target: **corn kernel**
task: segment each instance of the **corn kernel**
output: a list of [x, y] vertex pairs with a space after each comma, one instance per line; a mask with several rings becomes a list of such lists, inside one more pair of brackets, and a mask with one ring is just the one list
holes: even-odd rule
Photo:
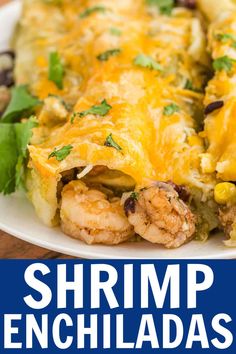
[[226, 182], [222, 182], [224, 183], [220, 183], [215, 187], [214, 194], [215, 200], [218, 204], [222, 204], [223, 205], [228, 203], [232, 203], [236, 202], [236, 186], [232, 183]]

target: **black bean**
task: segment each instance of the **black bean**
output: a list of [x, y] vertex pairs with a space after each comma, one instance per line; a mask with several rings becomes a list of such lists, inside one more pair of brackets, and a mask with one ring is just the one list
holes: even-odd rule
[[177, 4], [180, 6], [181, 6], [191, 9], [195, 9], [196, 7], [196, 0], [177, 0]]
[[12, 70], [3, 70], [5, 71], [0, 71], [0, 86], [3, 86], [10, 87], [14, 85], [14, 81], [13, 74]]
[[174, 183], [171, 181], [169, 181], [168, 184], [170, 184], [178, 194], [180, 199], [184, 201], [184, 202], [188, 202], [190, 198], [190, 194], [186, 187], [183, 185], [178, 185]]
[[0, 56], [4, 55], [8, 55], [9, 56], [13, 59], [15, 59], [15, 55], [14, 51], [10, 50], [6, 50], [1, 52], [0, 51]]
[[136, 201], [133, 197], [129, 197], [125, 202], [124, 205], [124, 209], [127, 217], [129, 214], [129, 212], [133, 213], [134, 215], [135, 211]]
[[221, 101], [216, 101], [209, 104], [205, 109], [205, 115], [207, 115], [213, 112], [218, 109], [222, 108], [224, 105], [224, 101], [220, 100]]
[[7, 50], [6, 51], [0, 52], [0, 86], [10, 87], [14, 85], [13, 71], [14, 67], [14, 61], [15, 55], [13, 51]]

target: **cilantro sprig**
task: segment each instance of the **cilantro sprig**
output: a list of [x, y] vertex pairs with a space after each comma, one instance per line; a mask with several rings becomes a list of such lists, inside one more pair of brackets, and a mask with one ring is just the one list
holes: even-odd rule
[[115, 141], [113, 138], [113, 135], [111, 134], [109, 134], [106, 139], [104, 144], [105, 146], [114, 148], [119, 151], [122, 151], [122, 147], [117, 143]]
[[59, 52], [51, 52], [49, 56], [49, 66], [48, 79], [56, 84], [57, 88], [61, 90], [63, 89], [63, 80], [65, 72], [63, 64], [59, 54], [57, 53]]
[[223, 71], [230, 72], [232, 70], [233, 66], [236, 62], [236, 60], [231, 58], [228, 56], [223, 56], [218, 58], [213, 61], [213, 67], [215, 71]]
[[80, 112], [76, 112], [72, 115], [71, 119], [71, 123], [73, 123], [76, 116], [82, 118], [88, 115], [95, 115], [104, 116], [108, 114], [112, 108], [112, 106], [107, 103], [106, 99], [105, 99], [100, 103], [102, 104], [92, 106], [92, 107], [84, 111]]
[[100, 61], [106, 61], [111, 57], [119, 55], [121, 53], [121, 49], [117, 48], [109, 50], [108, 50], [98, 55], [97, 58]]
[[37, 98], [31, 95], [25, 85], [21, 85], [12, 89], [12, 94], [10, 102], [8, 106], [1, 119], [1, 122], [8, 123], [12, 123], [20, 120], [23, 116], [26, 117], [30, 115], [36, 106], [40, 105], [41, 101]]
[[1, 168], [0, 179], [0, 193], [6, 194], [10, 194], [15, 192], [15, 190], [24, 185], [24, 180], [26, 167], [26, 163], [28, 158], [28, 145], [32, 136], [32, 129], [37, 126], [37, 121], [35, 117], [32, 117], [25, 122], [21, 123], [0, 123], [0, 164]]
[[73, 146], [72, 145], [69, 145], [65, 146], [59, 149], [54, 149], [54, 151], [53, 152], [49, 154], [48, 159], [50, 159], [54, 157], [56, 158], [56, 160], [60, 162], [64, 160], [71, 152], [73, 148]]

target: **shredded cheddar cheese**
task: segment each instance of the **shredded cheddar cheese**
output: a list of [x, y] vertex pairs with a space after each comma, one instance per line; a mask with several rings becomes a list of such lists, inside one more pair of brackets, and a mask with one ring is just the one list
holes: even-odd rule
[[[33, 144], [29, 148], [30, 155], [28, 184], [30, 197], [35, 205], [39, 197], [50, 208], [51, 199], [51, 208], [47, 221], [44, 212], [37, 206], [38, 212], [47, 224], [54, 224], [57, 204], [56, 188], [63, 172], [74, 168], [90, 166], [106, 166], [112, 170], [117, 170], [133, 178], [138, 187], [145, 187], [152, 181], [169, 181], [199, 188], [203, 191], [213, 187], [213, 181], [201, 171], [201, 156], [204, 152], [204, 141], [197, 131], [198, 123], [202, 118], [199, 113], [203, 107], [203, 89], [206, 79], [208, 61], [205, 36], [199, 19], [189, 10], [181, 8], [173, 10], [171, 16], [158, 13], [157, 9], [150, 7], [142, 0], [105, 0], [101, 2], [97, 0], [77, 1], [65, 0], [59, 5], [48, 4], [41, 0], [24, 0], [24, 7], [19, 32], [14, 42], [18, 56], [16, 68], [17, 84], [28, 84], [32, 93], [43, 100], [53, 93], [74, 106], [73, 112], [69, 112], [65, 122], [60, 118], [56, 122], [44, 107], [38, 115], [40, 126], [34, 130]], [[60, 89], [48, 76], [48, 61], [51, 52], [57, 53], [64, 70], [63, 85]], [[88, 111], [92, 107], [99, 105], [104, 99], [111, 108], [103, 116], [96, 114], [77, 115], [76, 119], [71, 119], [73, 113]], [[72, 146], [70, 154], [61, 161], [47, 157], [55, 150], [64, 146]], [[112, 148], [103, 143], [111, 133], [115, 142], [121, 149]], [[142, 55], [143, 59], [149, 57], [152, 64], [135, 65], [135, 58]], [[178, 107], [173, 114], [164, 114], [164, 108], [173, 104]], [[50, 192], [44, 186], [49, 179], [53, 186]], [[120, 35], [114, 35], [110, 28], [116, 28]], [[102, 6], [103, 10], [87, 11]], [[157, 65], [153, 63], [157, 63], [162, 70], [156, 70]], [[102, 52], [104, 60], [100, 60]]]

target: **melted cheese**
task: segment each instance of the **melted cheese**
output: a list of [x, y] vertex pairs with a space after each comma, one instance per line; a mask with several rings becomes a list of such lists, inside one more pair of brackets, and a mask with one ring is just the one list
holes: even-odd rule
[[[31, 198], [35, 205], [39, 194], [41, 199], [48, 200], [48, 192], [43, 186], [47, 180], [54, 179], [55, 186], [60, 179], [62, 172], [80, 166], [103, 165], [131, 176], [139, 187], [148, 186], [152, 180], [171, 181], [204, 189], [209, 180], [200, 172], [200, 156], [203, 152], [203, 141], [196, 132], [196, 123], [192, 117], [201, 107], [203, 96], [196, 92], [184, 89], [187, 79], [192, 82], [193, 87], [202, 88], [205, 78], [203, 72], [202, 59], [206, 65], [207, 60], [204, 38], [199, 20], [190, 11], [183, 9], [176, 9], [171, 17], [158, 15], [156, 9], [148, 9], [143, 0], [103, 0], [102, 5], [106, 8], [106, 12], [96, 12], [85, 18], [78, 17], [85, 9], [102, 4], [97, 0], [78, 1], [64, 0], [61, 6], [49, 5], [42, 1], [25, 0], [24, 10], [19, 37], [16, 42], [18, 56], [16, 74], [18, 83], [29, 83], [33, 93], [43, 99], [50, 94], [56, 94], [74, 103], [74, 112], [80, 112], [100, 103], [104, 98], [113, 108], [105, 117], [91, 115], [81, 118], [76, 118], [72, 124], [68, 115], [66, 123], [43, 130], [41, 126], [35, 129], [34, 140], [42, 143], [30, 145], [30, 167], [33, 171], [29, 180]], [[48, 56], [51, 50], [57, 50], [64, 62], [66, 69], [63, 91], [59, 91], [47, 78], [48, 68]], [[137, 67], [133, 62], [138, 53], [149, 55], [163, 67], [163, 72]], [[74, 148], [67, 158], [59, 163], [55, 158], [48, 159], [49, 154], [54, 150], [70, 144]], [[113, 48], [121, 48], [121, 53], [102, 62], [96, 58], [100, 54]], [[115, 141], [122, 147], [122, 152], [104, 145], [106, 138], [111, 132]], [[163, 115], [164, 107], [175, 102], [181, 110], [169, 116]], [[110, 28], [118, 28], [121, 32], [120, 36], [113, 35]], [[56, 194], [52, 199], [52, 208], [55, 214]], [[34, 185], [35, 173], [41, 182]], [[51, 223], [53, 219], [51, 210], [47, 224]], [[38, 133], [44, 131], [40, 139]]]
[[[203, 169], [206, 173], [216, 171], [219, 178], [226, 181], [236, 181], [236, 99], [236, 67], [233, 63], [232, 70], [228, 73], [224, 70], [216, 72], [214, 77], [209, 83], [205, 100], [205, 105], [220, 100], [224, 101], [224, 107], [208, 115], [205, 124], [205, 132], [204, 134], [208, 141], [209, 145], [207, 154], [203, 156]], [[232, 41], [229, 39], [224, 42], [217, 40], [217, 35], [222, 34], [228, 34], [236, 36], [236, 12], [222, 14], [219, 19], [213, 22], [209, 31], [209, 48], [212, 53], [213, 59], [225, 56], [236, 60], [236, 50], [232, 45]]]
[[197, 0], [197, 4], [200, 9], [210, 21], [214, 20], [218, 17], [223, 15], [226, 11], [231, 12], [231, 11], [235, 11], [236, 5], [236, 1], [234, 0], [222, 0], [218, 1], [214, 0]]

